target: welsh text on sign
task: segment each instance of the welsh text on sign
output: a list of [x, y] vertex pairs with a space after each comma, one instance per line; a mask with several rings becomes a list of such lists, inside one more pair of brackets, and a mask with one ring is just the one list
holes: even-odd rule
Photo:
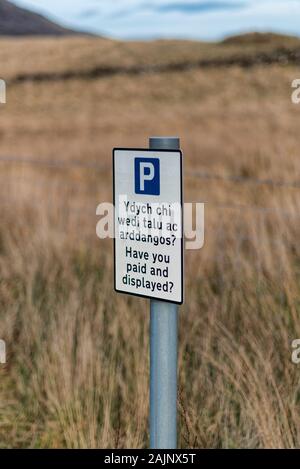
[[163, 300], [179, 304], [183, 302], [183, 251], [182, 182], [182, 155], [180, 151], [161, 151], [129, 149], [115, 149], [113, 153], [114, 180], [115, 234], [115, 289], [119, 292]]

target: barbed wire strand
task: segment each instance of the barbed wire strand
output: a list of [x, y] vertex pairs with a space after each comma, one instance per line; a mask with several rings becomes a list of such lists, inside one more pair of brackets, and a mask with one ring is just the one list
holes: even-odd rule
[[210, 180], [215, 180], [233, 183], [247, 184], [254, 185], [265, 185], [269, 186], [276, 187], [300, 188], [300, 181], [287, 181], [283, 180], [263, 179], [255, 178], [246, 176], [226, 175], [221, 175], [214, 173], [194, 171], [189, 171], [185, 174], [189, 177]]
[[[84, 169], [102, 172], [110, 170], [104, 164], [94, 163], [89, 163], [78, 161], [37, 160], [33, 158], [23, 158], [2, 156], [0, 159], [0, 163], [15, 164], [22, 164], [53, 169]], [[209, 180], [215, 180], [233, 183], [264, 185], [276, 187], [283, 187], [300, 189], [300, 181], [284, 181], [268, 179], [258, 179], [244, 176], [226, 175], [222, 175], [214, 173], [202, 171], [187, 171], [185, 175], [188, 177]], [[204, 202], [207, 207], [212, 207], [227, 210], [251, 210], [260, 213], [275, 213], [291, 217], [298, 216], [294, 213], [277, 207], [265, 207], [247, 204], [241, 204]]]
[[[222, 175], [212, 172], [194, 170], [189, 172], [189, 170], [185, 172], [185, 176], [189, 178], [196, 178], [206, 180], [214, 180], [234, 183], [256, 185], [263, 185], [275, 187], [283, 187], [300, 189], [300, 181], [296, 180], [292, 181], [268, 179], [263, 179], [245, 176], [231, 175]], [[8, 157], [2, 156], [0, 158], [0, 162], [5, 163], [29, 165], [54, 169], [80, 169], [93, 170], [101, 172], [107, 171], [110, 169], [104, 164], [100, 164], [95, 162], [69, 161], [45, 160], [41, 160], [30, 158]]]
[[81, 169], [94, 170], [102, 172], [108, 169], [104, 164], [94, 163], [93, 162], [89, 163], [78, 161], [68, 161], [46, 160], [39, 160], [31, 158], [27, 158], [9, 157], [2, 156], [0, 159], [0, 163], [13, 164], [28, 165], [47, 168], [52, 169]]

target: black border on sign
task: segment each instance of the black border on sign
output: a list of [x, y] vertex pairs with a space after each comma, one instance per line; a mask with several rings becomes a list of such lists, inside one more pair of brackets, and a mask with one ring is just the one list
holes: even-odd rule
[[[132, 148], [114, 147], [112, 155], [113, 177], [113, 195], [114, 217], [114, 223], [113, 227], [114, 237], [114, 289], [117, 293], [121, 293], [133, 296], [137, 296], [143, 298], [151, 299], [168, 303], [176, 304], [181, 305], [184, 301], [184, 234], [183, 201], [183, 154], [180, 149], [176, 150], [159, 149]], [[116, 247], [115, 224], [115, 151], [126, 151], [149, 152], [176, 153], [179, 153], [180, 157], [180, 194], [181, 214], [182, 218], [181, 249], [181, 300], [178, 302], [170, 300], [163, 299], [156, 297], [123, 291], [116, 288]]]

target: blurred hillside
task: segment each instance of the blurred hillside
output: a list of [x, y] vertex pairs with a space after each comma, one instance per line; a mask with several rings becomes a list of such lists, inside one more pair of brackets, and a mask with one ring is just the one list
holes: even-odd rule
[[74, 34], [75, 33], [50, 21], [43, 16], [19, 7], [7, 0], [0, 0], [0, 35], [18, 36], [29, 35], [49, 35], [60, 36]]
[[268, 34], [254, 34], [229, 38], [220, 43], [210, 43], [187, 41], [161, 40], [146, 42], [123, 42], [99, 38], [77, 37], [56, 39], [52, 38], [23, 38], [22, 41], [15, 39], [0, 39], [2, 64], [1, 69], [2, 76], [7, 80], [19, 81], [26, 80], [40, 80], [77, 78], [95, 78], [123, 73], [136, 74], [143, 74], [149, 72], [178, 72], [192, 69], [223, 66], [236, 66], [248, 67], [256, 65], [284, 64], [299, 65], [300, 61], [300, 39], [286, 36], [280, 36]]

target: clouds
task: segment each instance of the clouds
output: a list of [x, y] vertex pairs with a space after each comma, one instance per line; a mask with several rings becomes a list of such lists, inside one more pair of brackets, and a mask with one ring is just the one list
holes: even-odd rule
[[299, 20], [300, 16], [300, 0], [150, 0], [14, 0], [15, 2], [24, 6], [29, 6], [48, 14], [71, 26], [121, 38], [183, 37], [201, 39], [217, 39], [229, 34], [253, 30], [270, 30], [288, 33], [300, 34]]
[[166, 0], [161, 0], [157, 1], [142, 1], [128, 2], [127, 9], [124, 6], [120, 7], [120, 2], [113, 3], [108, 7], [107, 12], [110, 10], [109, 18], [114, 19], [131, 15], [131, 16], [142, 15], [165, 15], [173, 13], [179, 13], [185, 16], [206, 12], [236, 9], [244, 7], [246, 4], [244, 0], [236, 1], [226, 1], [222, 0], [216, 1], [201, 1], [197, 0], [187, 1], [178, 0], [174, 1]]
[[192, 13], [199, 13], [232, 9], [238, 9], [242, 8], [247, 4], [242, 3], [218, 1], [196, 2], [190, 2], [169, 2], [165, 4], [156, 7], [156, 11], [163, 12], [161, 13], [177, 12], [189, 14]]

